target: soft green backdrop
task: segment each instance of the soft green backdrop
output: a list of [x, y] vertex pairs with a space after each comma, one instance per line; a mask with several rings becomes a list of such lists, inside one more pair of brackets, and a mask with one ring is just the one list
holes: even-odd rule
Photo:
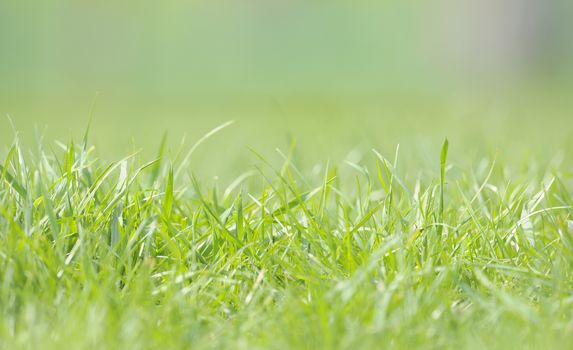
[[399, 142], [404, 154], [415, 153], [422, 159], [434, 157], [444, 137], [452, 139], [452, 154], [486, 156], [500, 148], [513, 158], [532, 151], [545, 155], [572, 148], [568, 136], [573, 132], [571, 90], [571, 41], [565, 1], [543, 6], [549, 15], [533, 14], [531, 24], [516, 26], [518, 35], [507, 43], [495, 41], [513, 33], [501, 24], [531, 15], [518, 8], [496, 25], [487, 13], [499, 13], [494, 1], [479, 14], [469, 5], [481, 3], [469, 0], [462, 4], [445, 0], [406, 5], [396, 1], [247, 1], [135, 2], [41, 1], [0, 3], [0, 139], [3, 147], [10, 144], [14, 135], [7, 116], [11, 117], [25, 144], [32, 146], [39, 133], [49, 142], [82, 137], [96, 95], [91, 137], [101, 155], [114, 159], [138, 148], [147, 157], [152, 157], [163, 133], [168, 131], [171, 149], [175, 151], [185, 135], [188, 146], [213, 127], [231, 119], [237, 122], [206, 143], [194, 157], [199, 171], [209, 175], [224, 175], [228, 169], [242, 170], [249, 167], [248, 145], [273, 158], [276, 146], [284, 150], [294, 138], [303, 159], [309, 162], [340, 159], [356, 148], [364, 152], [374, 147], [391, 153]]

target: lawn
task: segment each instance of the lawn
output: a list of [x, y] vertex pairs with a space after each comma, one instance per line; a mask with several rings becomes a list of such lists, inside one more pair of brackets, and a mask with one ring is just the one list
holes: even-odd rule
[[[235, 349], [482, 348], [573, 348], [573, 174], [571, 165], [570, 120], [546, 111], [565, 111], [569, 102], [564, 98], [561, 107], [516, 108], [506, 113], [475, 120], [433, 110], [426, 120], [423, 110], [407, 110], [416, 117], [337, 119], [289, 119], [287, 125], [277, 125], [258, 116], [209, 126], [184, 142], [179, 135], [162, 137], [160, 132], [178, 128], [166, 122], [139, 146], [105, 148], [106, 135], [96, 113], [90, 130], [86, 117], [83, 131], [69, 130], [32, 138], [26, 120], [15, 120], [26, 132], [3, 138], [0, 164], [0, 349], [151, 349], [162, 348]], [[350, 125], [367, 127], [361, 137]], [[92, 146], [94, 138], [103, 149]], [[106, 137], [119, 137], [117, 130]], [[548, 119], [540, 120], [543, 109]]]
[[138, 1], [0, 1], [0, 350], [137, 349], [573, 349], [573, 20], [572, 1], [306, 1], [300, 0]]

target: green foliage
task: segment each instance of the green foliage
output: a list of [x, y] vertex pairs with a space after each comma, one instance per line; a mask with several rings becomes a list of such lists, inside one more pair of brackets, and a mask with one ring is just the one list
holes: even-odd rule
[[169, 157], [163, 140], [156, 161], [144, 162], [135, 154], [110, 164], [96, 158], [94, 148], [70, 142], [62, 151], [25, 154], [16, 141], [1, 161], [0, 193], [0, 349], [103, 348], [228, 348], [232, 349], [339, 348], [564, 348], [572, 346], [573, 313], [571, 292], [573, 264], [572, 175], [563, 164], [542, 170], [532, 167], [512, 174], [498, 161], [474, 170], [462, 169], [450, 158], [446, 181], [448, 142], [443, 144], [438, 175], [435, 166], [416, 178], [402, 176], [396, 157], [392, 163], [376, 151], [374, 163], [325, 164], [316, 171], [300, 168], [290, 153], [277, 168], [259, 155], [254, 171], [240, 176], [222, 191], [219, 184], [209, 185], [192, 175], [188, 154], [181, 163]]

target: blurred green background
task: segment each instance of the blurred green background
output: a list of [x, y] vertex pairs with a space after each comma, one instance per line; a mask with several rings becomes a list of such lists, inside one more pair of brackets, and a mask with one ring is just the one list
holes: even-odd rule
[[444, 0], [424, 2], [374, 1], [297, 1], [275, 0], [155, 2], [146, 0], [113, 2], [63, 1], [0, 2], [0, 139], [6, 148], [14, 136], [7, 115], [12, 119], [25, 144], [33, 145], [39, 132], [47, 141], [80, 139], [87, 124], [94, 99], [92, 138], [102, 156], [114, 159], [136, 148], [149, 158], [155, 153], [163, 133], [167, 132], [174, 152], [185, 137], [187, 147], [210, 129], [230, 119], [237, 122], [206, 143], [194, 157], [201, 170], [211, 175], [248, 167], [250, 146], [272, 158], [275, 147], [286, 149], [293, 138], [306, 162], [343, 159], [351, 150], [377, 148], [390, 153], [399, 142], [403, 153], [415, 153], [433, 160], [444, 137], [451, 139], [453, 155], [483, 155], [498, 147], [516, 157], [529, 152], [543, 156], [573, 149], [569, 137], [573, 131], [573, 104], [571, 84], [573, 73], [573, 33], [571, 5], [568, 1], [514, 0]]

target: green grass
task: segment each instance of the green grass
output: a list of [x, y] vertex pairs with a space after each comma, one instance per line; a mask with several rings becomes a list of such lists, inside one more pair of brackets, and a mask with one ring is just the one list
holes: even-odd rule
[[[486, 348], [573, 348], [573, 199], [573, 175], [570, 164], [528, 156], [525, 163], [502, 156], [483, 154], [477, 163], [448, 155], [447, 142], [430, 164], [410, 153], [407, 164], [399, 163], [404, 155], [363, 150], [363, 157], [308, 166], [299, 164], [295, 147], [271, 159], [252, 150], [253, 165], [243, 173], [235, 169], [234, 180], [224, 184], [193, 175], [201, 164], [188, 165], [191, 154], [201, 142], [182, 151], [171, 151], [163, 141], [156, 158], [145, 159], [137, 153], [113, 162], [101, 160], [86, 138], [80, 143], [57, 144], [42, 142], [31, 152], [22, 149], [18, 140], [1, 154], [0, 180], [0, 349], [86, 349], [227, 348], [231, 349]], [[450, 155], [464, 152], [453, 143], [449, 145]]]

